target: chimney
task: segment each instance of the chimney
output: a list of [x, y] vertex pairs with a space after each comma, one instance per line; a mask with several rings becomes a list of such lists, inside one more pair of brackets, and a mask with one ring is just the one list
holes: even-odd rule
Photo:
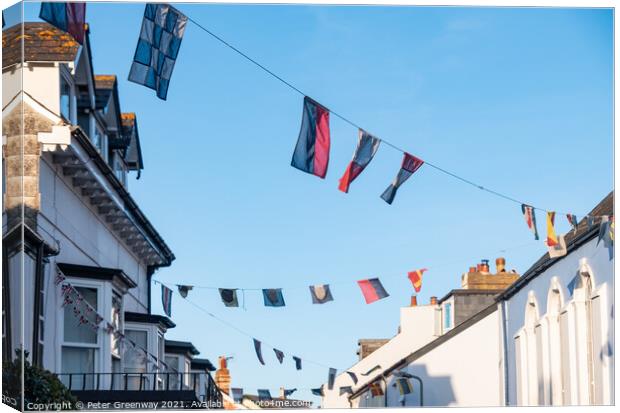
[[410, 307], [414, 307], [417, 306], [417, 296], [413, 295], [411, 296]]
[[229, 371], [227, 368], [227, 361], [225, 356], [219, 356], [219, 367], [215, 373], [215, 380], [216, 384], [221, 391], [227, 394], [230, 394], [230, 387], [231, 379]]
[[500, 258], [496, 258], [496, 271], [498, 274], [501, 273], [506, 272], [505, 268], [505, 264], [506, 262], [504, 257], [498, 257]]
[[472, 273], [476, 272], [476, 267], [474, 266], [470, 266], [469, 269], [468, 273]]
[[430, 305], [437, 305], [437, 298], [436, 296], [432, 296], [430, 299]]
[[482, 259], [481, 262], [481, 268], [480, 272], [487, 273], [489, 273], [489, 260], [485, 259]]
[[279, 397], [284, 400], [285, 399], [286, 399], [285, 391], [284, 387], [280, 387], [279, 390]]

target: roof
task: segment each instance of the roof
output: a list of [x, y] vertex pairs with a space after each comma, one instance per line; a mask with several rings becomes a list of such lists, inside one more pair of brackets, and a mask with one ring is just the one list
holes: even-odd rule
[[176, 324], [167, 317], [165, 316], [152, 314], [140, 313], [126, 311], [124, 312], [125, 322], [134, 322], [150, 324], [160, 324], [167, 329], [176, 327]]
[[79, 49], [79, 45], [71, 35], [45, 22], [25, 22], [27, 23], [15, 25], [3, 31], [2, 54], [2, 68], [21, 62], [22, 39], [24, 50], [24, 61], [53, 62], [71, 62], [75, 61]]
[[139, 171], [144, 168], [137, 123], [136, 114], [132, 112], [121, 113], [122, 135], [130, 137], [129, 143], [127, 147], [127, 151], [125, 157], [125, 161], [131, 170], [137, 170]]
[[181, 353], [183, 354], [188, 352], [193, 355], [198, 355], [200, 353], [191, 342], [178, 341], [172, 340], [165, 340], [165, 352], [170, 353]]
[[96, 89], [113, 89], [115, 83], [117, 78], [116, 75], [94, 75], [94, 77], [95, 85]]
[[502, 292], [502, 290], [498, 290], [496, 289], [492, 290], [486, 289], [453, 289], [440, 299], [437, 302], [438, 305], [442, 303], [452, 296], [455, 295], [494, 295], [498, 294]]
[[112, 280], [117, 279], [128, 288], [134, 288], [138, 285], [121, 269], [101, 267], [64, 263], [57, 263], [57, 266], [65, 276], [72, 277], [105, 280]]
[[[571, 231], [565, 235], [565, 241], [567, 249], [567, 255], [592, 239], [598, 235], [600, 224], [602, 219], [600, 217], [604, 215], [613, 215], [614, 211], [613, 204], [614, 191], [611, 191], [588, 215], [595, 217], [594, 224], [590, 229], [587, 223], [587, 218], [582, 219], [577, 226], [577, 231]], [[509, 298], [525, 287], [531, 281], [555, 263], [565, 257], [550, 258], [547, 252], [542, 257], [537, 260], [520, 278], [503, 292], [496, 297], [497, 301]]]
[[191, 362], [191, 368], [194, 369], [201, 369], [210, 371], [214, 371], [217, 369], [216, 368], [209, 360], [205, 358], [193, 358]]

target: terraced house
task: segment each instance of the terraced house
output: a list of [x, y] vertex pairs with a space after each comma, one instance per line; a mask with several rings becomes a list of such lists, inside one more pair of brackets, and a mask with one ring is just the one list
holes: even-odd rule
[[88, 31], [83, 45], [78, 44], [70, 35], [46, 23], [32, 22], [5, 28], [3, 32], [3, 235], [3, 361], [15, 356], [15, 349], [25, 349], [31, 362], [56, 374], [80, 398], [92, 400], [181, 399], [220, 399], [208, 369], [185, 369], [169, 365], [165, 335], [175, 325], [169, 318], [151, 313], [151, 278], [157, 269], [171, 265], [175, 255], [129, 193], [129, 176], [140, 176], [143, 166], [137, 115], [122, 112], [117, 80], [114, 75], [95, 75]]

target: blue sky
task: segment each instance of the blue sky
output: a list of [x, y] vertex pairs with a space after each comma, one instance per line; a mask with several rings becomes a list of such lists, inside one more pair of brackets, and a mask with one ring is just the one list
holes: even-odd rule
[[[137, 112], [145, 165], [140, 181], [130, 180], [128, 188], [178, 257], [171, 267], [159, 271], [155, 278], [165, 283], [248, 288], [284, 287], [286, 308], [264, 308], [258, 292], [246, 292], [246, 310], [224, 308], [214, 290], [194, 289], [189, 298], [223, 319], [286, 352], [342, 369], [355, 363], [357, 339], [391, 337], [398, 329], [399, 307], [407, 305], [412, 291], [406, 272], [427, 266], [420, 304], [460, 286], [460, 275], [482, 258], [506, 257], [508, 267], [522, 273], [546, 251], [543, 243], [534, 241], [524, 222], [519, 205], [497, 198], [423, 166], [400, 190], [392, 207], [378, 198], [397, 173], [402, 155], [385, 145], [346, 195], [337, 190], [338, 180], [352, 156], [358, 131], [332, 116], [332, 152], [327, 178], [322, 180], [289, 167], [299, 128], [303, 99], [189, 23], [173, 75], [167, 101], [157, 99], [153, 91], [127, 81], [143, 12], [144, 4], [89, 4], [87, 10], [96, 73], [118, 75], [122, 110]], [[605, 9], [185, 5], [177, 7], [278, 73], [318, 101], [413, 154], [485, 186], [543, 208], [584, 215], [613, 188], [612, 39], [613, 11]], [[289, 357], [281, 367], [269, 347], [264, 349], [267, 367], [257, 362], [250, 339], [208, 317], [174, 295], [172, 316], [177, 325], [167, 337], [194, 342], [204, 357], [235, 356], [230, 365], [234, 385], [252, 393], [257, 388], [312, 388], [327, 380], [327, 368], [306, 363], [298, 373]], [[355, 280], [379, 276], [391, 297], [366, 306]], [[331, 283], [335, 302], [313, 307], [307, 285]], [[39, 4], [27, 4], [26, 20], [37, 19]], [[556, 217], [559, 232], [569, 231], [565, 216]], [[153, 289], [154, 311], [161, 312], [159, 289]], [[316, 401], [305, 389], [294, 395]], [[538, 213], [539, 231], [544, 234], [544, 217]]]

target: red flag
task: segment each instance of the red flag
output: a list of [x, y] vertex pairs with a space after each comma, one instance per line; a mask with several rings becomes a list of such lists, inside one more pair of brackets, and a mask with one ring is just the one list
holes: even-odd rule
[[425, 268], [422, 269], [413, 271], [408, 273], [408, 277], [410, 280], [416, 292], [416, 293], [420, 292], [422, 284], [422, 277], [423, 273], [428, 270]]

